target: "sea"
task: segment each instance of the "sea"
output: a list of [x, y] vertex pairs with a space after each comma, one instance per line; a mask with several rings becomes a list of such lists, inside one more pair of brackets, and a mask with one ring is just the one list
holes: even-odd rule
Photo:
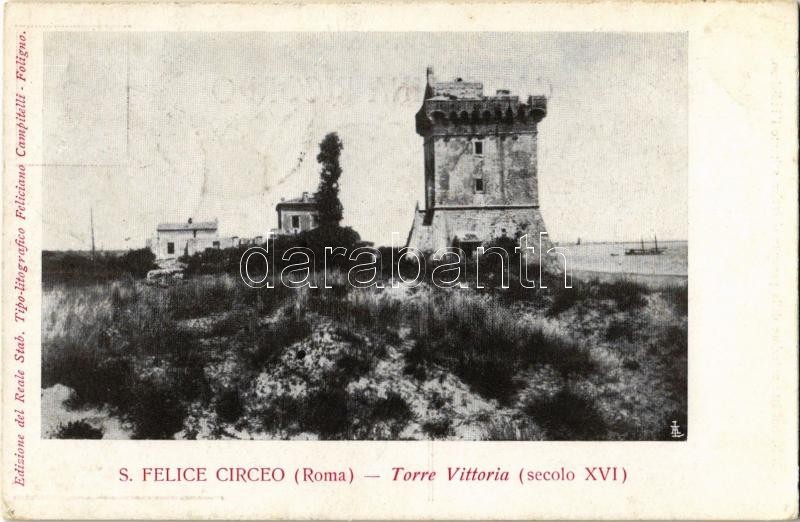
[[[679, 278], [688, 278], [688, 243], [684, 241], [659, 241], [658, 246], [666, 249], [661, 255], [639, 255], [625, 256], [625, 250], [631, 248], [641, 248], [640, 242], [607, 243], [558, 244], [558, 250], [566, 255], [569, 271], [617, 274], [632, 274], [646, 276], [671, 276]], [[645, 242], [644, 247], [649, 248], [654, 246], [652, 242]]]

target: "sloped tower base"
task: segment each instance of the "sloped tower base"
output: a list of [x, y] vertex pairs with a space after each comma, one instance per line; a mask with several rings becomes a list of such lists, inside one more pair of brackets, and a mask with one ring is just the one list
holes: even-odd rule
[[540, 250], [540, 236], [543, 267], [555, 271], [559, 271], [556, 257], [546, 252], [553, 246], [549, 239], [544, 221], [538, 208], [502, 208], [437, 209], [433, 211], [417, 210], [407, 244], [410, 249], [425, 255], [432, 255], [445, 247], [461, 247], [468, 255], [478, 246], [486, 246], [503, 237], [516, 238], [527, 235], [527, 245], [534, 248], [535, 255], [531, 262], [538, 262]]

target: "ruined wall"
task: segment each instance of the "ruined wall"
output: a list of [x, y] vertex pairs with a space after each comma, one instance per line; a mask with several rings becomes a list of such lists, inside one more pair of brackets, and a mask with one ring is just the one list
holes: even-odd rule
[[[467, 206], [538, 205], [536, 150], [536, 133], [510, 135], [436, 136], [429, 138], [431, 145], [426, 145], [426, 168], [432, 162], [435, 174], [434, 179], [427, 182], [427, 195], [434, 192], [434, 207], [449, 206]], [[474, 144], [477, 140], [483, 143], [483, 154], [474, 153]], [[475, 178], [483, 179], [483, 192], [476, 192]], [[432, 161], [428, 161], [429, 149], [433, 153]]]

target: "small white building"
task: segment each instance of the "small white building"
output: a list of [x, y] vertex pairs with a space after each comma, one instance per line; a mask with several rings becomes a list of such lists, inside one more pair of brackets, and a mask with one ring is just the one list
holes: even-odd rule
[[[232, 245], [223, 245], [218, 233], [218, 221], [195, 222], [190, 218], [187, 222], [179, 223], [162, 223], [157, 226], [156, 236], [148, 240], [148, 246], [156, 257], [157, 261], [176, 259], [184, 255], [191, 255], [197, 252], [201, 252], [208, 248], [224, 248]], [[225, 242], [230, 242], [232, 238]]]
[[163, 267], [170, 266], [179, 258], [185, 255], [193, 255], [209, 249], [222, 249], [254, 245], [261, 245], [264, 236], [260, 235], [250, 238], [243, 238], [238, 236], [220, 237], [218, 233], [218, 221], [195, 222], [190, 218], [187, 222], [179, 223], [162, 223], [157, 226], [156, 235], [147, 240], [147, 247], [156, 255], [156, 262]]

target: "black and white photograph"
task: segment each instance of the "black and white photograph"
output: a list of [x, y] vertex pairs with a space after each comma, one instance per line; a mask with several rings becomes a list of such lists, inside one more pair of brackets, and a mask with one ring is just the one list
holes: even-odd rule
[[41, 435], [44, 439], [446, 441], [668, 441], [685, 444], [691, 437], [688, 421], [689, 199], [689, 39], [686, 32], [137, 32], [59, 30], [43, 32], [42, 122]]

